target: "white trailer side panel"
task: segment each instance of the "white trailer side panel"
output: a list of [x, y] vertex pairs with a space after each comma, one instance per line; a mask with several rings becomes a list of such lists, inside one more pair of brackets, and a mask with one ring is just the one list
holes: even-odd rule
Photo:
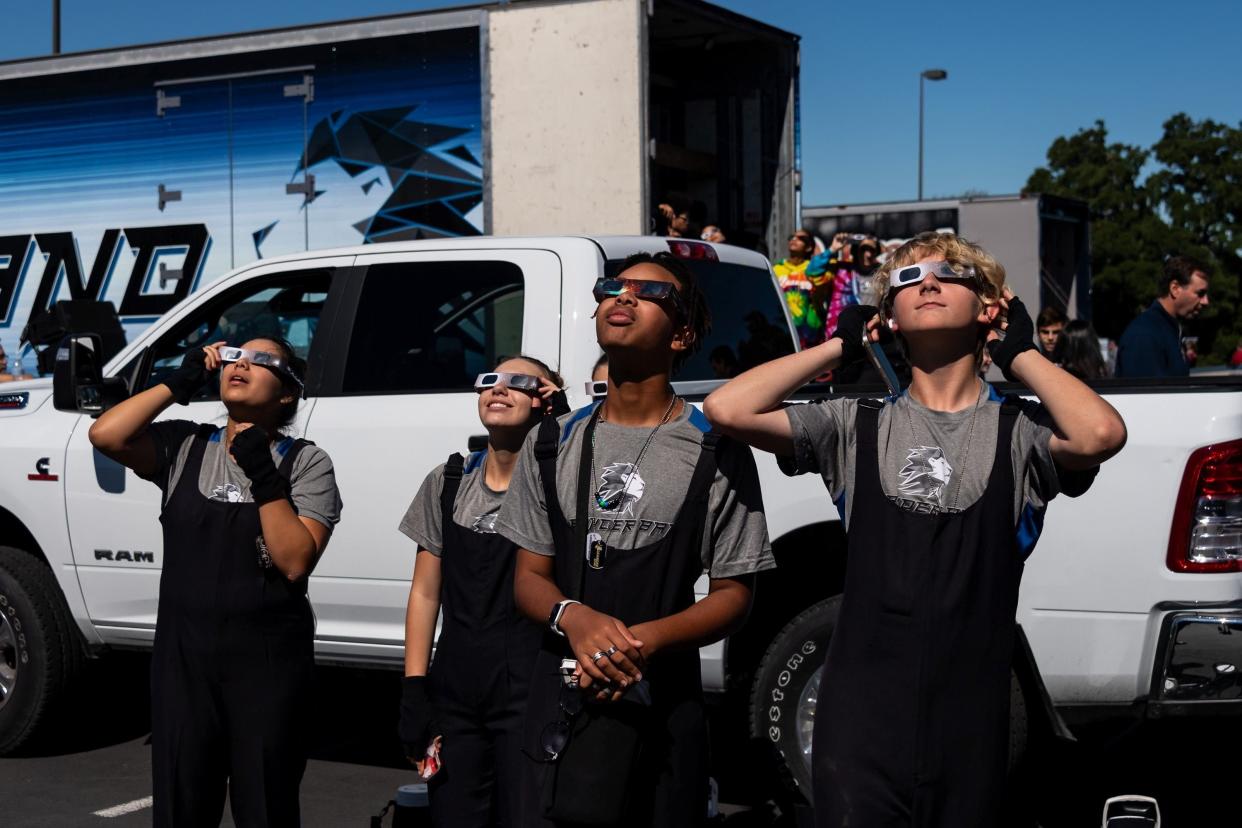
[[647, 5], [639, 0], [600, 0], [569, 4], [513, 5], [488, 13], [489, 100], [485, 101], [490, 127], [491, 233], [499, 235], [537, 235], [553, 229], [563, 234], [641, 234], [646, 232], [646, 137], [644, 47]]
[[1040, 275], [1039, 198], [1011, 200], [992, 200], [977, 202], [961, 202], [959, 209], [959, 231], [962, 236], [983, 246], [1006, 268], [1007, 284], [1032, 309], [1032, 315], [1037, 313], [1040, 300]]

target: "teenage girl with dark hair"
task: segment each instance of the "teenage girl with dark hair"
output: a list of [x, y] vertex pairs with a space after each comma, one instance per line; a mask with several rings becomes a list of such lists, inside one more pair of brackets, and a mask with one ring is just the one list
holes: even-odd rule
[[1076, 319], [1066, 323], [1060, 334], [1052, 355], [1052, 361], [1072, 375], [1084, 381], [1108, 376], [1107, 366], [1100, 352], [1098, 336], [1088, 321]]
[[[508, 824], [520, 807], [520, 735], [530, 676], [540, 641], [541, 628], [522, 618], [513, 605], [515, 545], [495, 532], [495, 521], [511, 479], [523, 441], [545, 414], [565, 411], [560, 376], [538, 359], [521, 356], [503, 361], [476, 381], [478, 416], [488, 433], [488, 449], [465, 458], [455, 453], [428, 475], [400, 524], [400, 530], [419, 545], [406, 615], [405, 669], [399, 731], [408, 755], [428, 777], [427, 748], [437, 736], [442, 766], [428, 781], [433, 825], [459, 828]], [[444, 609], [439, 642], [434, 641], [438, 614]], [[434, 642], [435, 660], [428, 669]]]
[[[220, 822], [227, 790], [234, 821], [240, 825], [295, 826], [300, 823], [298, 791], [307, 760], [308, 704], [313, 668], [313, 617], [307, 595], [307, 579], [322, 554], [342, 508], [330, 459], [320, 447], [280, 434], [294, 419], [303, 386], [304, 365], [284, 339], [260, 337], [233, 348], [219, 342], [187, 353], [182, 365], [159, 384], [109, 409], [92, 425], [89, 436], [96, 449], [162, 488], [163, 560], [152, 666], [152, 751], [155, 826], [217, 826]], [[176, 401], [185, 405], [216, 371], [228, 421], [221, 427], [180, 420], [152, 421]]]

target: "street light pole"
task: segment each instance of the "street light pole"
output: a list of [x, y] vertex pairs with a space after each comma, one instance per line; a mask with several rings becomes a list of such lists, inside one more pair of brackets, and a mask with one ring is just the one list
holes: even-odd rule
[[52, 35], [52, 54], [60, 54], [61, 48], [61, 0], [53, 0]]
[[918, 139], [918, 201], [923, 200], [924, 145], [924, 80], [939, 81], [947, 78], [947, 71], [940, 69], [929, 69], [920, 72], [919, 89], [919, 116]]

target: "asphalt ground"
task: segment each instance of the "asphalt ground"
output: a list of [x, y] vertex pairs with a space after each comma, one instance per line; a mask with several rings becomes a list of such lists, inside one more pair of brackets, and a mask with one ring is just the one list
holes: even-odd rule
[[[1110, 722], [1076, 729], [1077, 743], [1037, 743], [1017, 773], [1006, 825], [1048, 828], [1092, 828], [1099, 825], [1103, 801], [1109, 796], [1126, 792], [1153, 795], [1160, 801], [1165, 827], [1242, 825], [1242, 809], [1232, 785], [1237, 774], [1242, 718]], [[72, 710], [58, 718], [48, 734], [17, 756], [0, 759], [0, 827], [93, 826], [120, 828], [150, 824], [150, 809], [141, 806], [150, 793], [149, 734], [148, 659], [142, 654], [117, 653], [93, 665]], [[415, 781], [393, 733], [400, 684], [395, 672], [324, 667], [318, 671], [314, 748], [301, 791], [304, 823], [308, 827], [368, 826], [400, 785]], [[712, 749], [721, 789], [723, 824], [732, 828], [796, 828], [799, 818], [765, 797], [766, 755], [752, 744], [718, 738]], [[744, 712], [715, 705], [712, 726], [715, 734], [738, 733]], [[133, 811], [112, 817], [95, 816], [95, 812], [128, 805]]]

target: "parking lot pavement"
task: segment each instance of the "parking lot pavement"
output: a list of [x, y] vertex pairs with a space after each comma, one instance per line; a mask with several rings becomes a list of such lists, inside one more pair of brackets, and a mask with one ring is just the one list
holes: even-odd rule
[[[1105, 797], [1120, 793], [1142, 793], [1158, 797], [1168, 827], [1237, 824], [1229, 785], [1242, 719], [1119, 722], [1079, 729], [1079, 743], [1042, 748], [1024, 767], [1007, 827], [1038, 826], [1042, 828], [1095, 828]], [[91, 667], [87, 689], [71, 713], [57, 721], [54, 736], [20, 756], [0, 759], [0, 827], [95, 826], [106, 828], [150, 825], [149, 777], [147, 657], [121, 653]], [[302, 788], [303, 822], [309, 828], [364, 827], [401, 785], [413, 781], [394, 734], [399, 685], [395, 672], [321, 667], [312, 729], [315, 746]], [[713, 748], [721, 782], [728, 828], [794, 828], [792, 817], [777, 818], [778, 808], [759, 800], [753, 769], [764, 760], [751, 747], [721, 740]], [[713, 727], [719, 732], [737, 728], [739, 711], [713, 708]]]
[[[146, 798], [150, 797], [149, 698], [146, 681], [149, 659], [139, 654], [117, 653], [91, 666], [85, 694], [75, 702], [75, 709], [55, 726], [53, 736], [19, 756], [0, 759], [0, 827], [98, 825], [107, 828], [150, 825], [151, 813]], [[310, 722], [315, 746], [301, 789], [304, 824], [311, 828], [363, 825], [389, 801], [399, 785], [414, 781], [394, 736], [399, 683], [394, 672], [320, 668], [314, 719]], [[101, 810], [115, 815], [96, 816]], [[224, 825], [233, 825], [226, 813]]]

